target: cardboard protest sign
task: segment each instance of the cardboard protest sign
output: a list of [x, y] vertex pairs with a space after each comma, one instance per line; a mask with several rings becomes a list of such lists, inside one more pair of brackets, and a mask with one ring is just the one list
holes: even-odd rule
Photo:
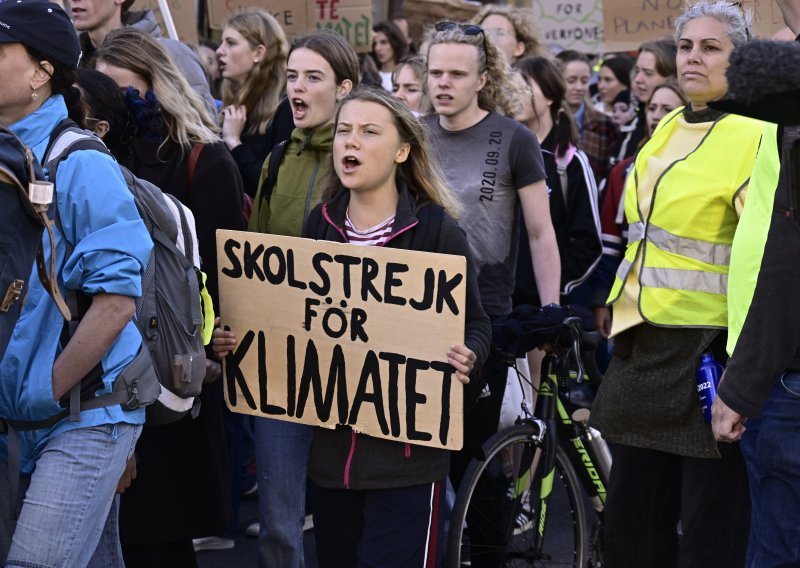
[[604, 24], [604, 43], [606, 52], [629, 51], [636, 51], [643, 42], [656, 40], [667, 37], [671, 38], [674, 34], [676, 18], [681, 14], [684, 8], [684, 0], [603, 0]]
[[463, 343], [466, 260], [462, 257], [378, 247], [365, 247], [321, 241], [234, 231], [217, 231], [222, 325], [235, 331], [239, 344], [225, 362], [225, 397], [229, 408], [236, 412], [328, 427], [344, 423], [367, 435], [428, 446], [456, 449], [462, 447], [462, 387], [445, 358], [450, 345]]
[[[175, 27], [178, 33], [179, 40], [194, 45], [198, 44], [198, 24], [195, 0], [167, 0]], [[164, 37], [168, 37], [167, 29], [164, 23], [163, 16], [158, 5], [158, 0], [137, 0], [131, 11], [146, 10], [154, 10], [161, 30]]]
[[313, 11], [309, 9], [307, 2], [300, 0], [208, 0], [209, 25], [213, 28], [219, 29], [226, 18], [241, 8], [252, 7], [264, 9], [274, 16], [286, 34], [290, 38], [309, 30], [313, 24]]
[[373, 22], [373, 13], [371, 0], [308, 0], [308, 9], [311, 13], [317, 29], [330, 29], [342, 35], [354, 48], [358, 52], [371, 52], [371, 37]]
[[603, 52], [603, 0], [533, 0], [532, 6], [536, 17], [536, 23], [543, 36], [544, 42], [548, 47], [557, 47], [561, 50], [571, 49], [591, 53]]
[[451, 21], [462, 22], [471, 20], [477, 13], [483, 5], [479, 2], [466, 0], [405, 0], [403, 4], [403, 10], [409, 25], [409, 32], [414, 41], [420, 41], [427, 25], [431, 26], [438, 21]]
[[751, 9], [753, 12], [753, 35], [760, 38], [769, 39], [779, 30], [785, 26], [782, 14], [779, 8], [774, 0], [743, 0], [742, 5], [744, 9]]

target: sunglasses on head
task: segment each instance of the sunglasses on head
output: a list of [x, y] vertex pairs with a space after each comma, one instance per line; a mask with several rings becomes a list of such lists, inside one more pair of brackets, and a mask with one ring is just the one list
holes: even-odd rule
[[484, 29], [477, 25], [460, 23], [445, 21], [435, 23], [435, 30], [441, 32], [455, 29], [459, 29], [466, 35], [472, 36], [481, 35], [484, 53], [486, 53], [486, 35]]

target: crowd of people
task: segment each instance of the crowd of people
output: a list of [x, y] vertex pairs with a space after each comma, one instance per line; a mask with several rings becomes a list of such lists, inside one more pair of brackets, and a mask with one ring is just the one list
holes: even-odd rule
[[[736, 2], [700, 0], [676, 19], [674, 37], [652, 38], [634, 53], [605, 54], [599, 62], [573, 49], [553, 54], [539, 39], [530, 10], [488, 3], [470, 22], [438, 21], [412, 42], [402, 19], [374, 24], [371, 54], [358, 54], [342, 36], [323, 29], [289, 38], [273, 16], [257, 8], [242, 9], [223, 22], [219, 43], [207, 39], [194, 46], [161, 37], [152, 11], [133, 11], [133, 0], [70, 0], [67, 12], [47, 0], [8, 0], [0, 4], [0, 123], [14, 132], [43, 164], [65, 118], [94, 133], [108, 148], [74, 150], [58, 167], [54, 202], [55, 240], [42, 246], [54, 255], [58, 288], [80, 292], [86, 304], [66, 335], [63, 315], [33, 268], [28, 294], [0, 365], [0, 423], [0, 494], [0, 556], [6, 566], [196, 567], [196, 550], [232, 547], [240, 528], [239, 499], [254, 483], [258, 492], [258, 566], [303, 567], [303, 532], [310, 512], [320, 567], [443, 566], [448, 499], [482, 444], [497, 431], [508, 397], [520, 396], [507, 363], [491, 350], [491, 322], [525, 303], [555, 310], [568, 303], [586, 307], [606, 344], [598, 355], [606, 374], [598, 390], [586, 389], [592, 424], [611, 445], [613, 456], [603, 530], [604, 565], [612, 568], [707, 566], [762, 568], [800, 566], [800, 461], [798, 449], [800, 316], [795, 313], [793, 279], [800, 256], [787, 148], [796, 140], [770, 104], [730, 88], [733, 54], [751, 44], [751, 15]], [[90, 398], [114, 391], [116, 380], [144, 349], [134, 312], [153, 243], [118, 165], [178, 199], [193, 215], [207, 293], [219, 309], [215, 234], [218, 228], [466, 256], [465, 339], [442, 354], [463, 386], [465, 447], [456, 452], [370, 437], [343, 425], [330, 429], [233, 413], [224, 404], [221, 361], [238, 345], [235, 331], [217, 327], [206, 349], [206, 371], [199, 410], [169, 424], [150, 424], [143, 408], [104, 406], [68, 415], [71, 391]], [[695, 376], [700, 359], [712, 357], [726, 368], [709, 422], [702, 413]], [[800, 0], [776, 0], [793, 35], [800, 33]], [[539, 376], [544, 350], [536, 349], [520, 362], [533, 379]], [[484, 537], [477, 520], [470, 533], [473, 547]], [[417, 233], [437, 236], [423, 248]]]

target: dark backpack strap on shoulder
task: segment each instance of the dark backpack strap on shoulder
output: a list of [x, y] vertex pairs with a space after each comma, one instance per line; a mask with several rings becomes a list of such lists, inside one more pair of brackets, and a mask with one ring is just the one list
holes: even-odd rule
[[422, 205], [417, 209], [416, 214], [418, 220], [418, 224], [411, 233], [411, 239], [410, 246], [411, 250], [427, 252], [435, 252], [437, 249], [441, 228], [444, 217], [444, 208], [439, 205], [427, 203]]
[[287, 139], [278, 143], [273, 147], [269, 157], [267, 168], [267, 176], [262, 186], [261, 199], [269, 202], [273, 189], [277, 182], [278, 171], [283, 157], [290, 141], [291, 140]]
[[[92, 150], [108, 155], [112, 155], [99, 138], [87, 131], [82, 129], [71, 119], [63, 119], [54, 130], [44, 155], [44, 166], [54, 186], [54, 223], [63, 236], [67, 247], [65, 260], [70, 258], [75, 246], [67, 237], [63, 227], [55, 196], [58, 192], [57, 173], [59, 165], [75, 151]], [[102, 386], [102, 377], [104, 373], [101, 362], [97, 364], [71, 391], [59, 401], [66, 407], [71, 421], [79, 421], [81, 399], [93, 396], [93, 391]], [[77, 290], [65, 289], [64, 297], [72, 319], [65, 321], [62, 331], [60, 341], [62, 348], [67, 344], [91, 305], [91, 298]]]

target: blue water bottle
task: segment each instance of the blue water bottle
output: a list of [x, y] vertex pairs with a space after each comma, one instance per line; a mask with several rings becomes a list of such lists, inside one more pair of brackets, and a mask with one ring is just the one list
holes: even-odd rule
[[711, 411], [712, 405], [716, 396], [718, 385], [724, 370], [723, 366], [717, 362], [711, 352], [706, 352], [701, 355], [700, 362], [696, 371], [697, 390], [704, 419], [707, 424], [711, 423], [712, 415]]

